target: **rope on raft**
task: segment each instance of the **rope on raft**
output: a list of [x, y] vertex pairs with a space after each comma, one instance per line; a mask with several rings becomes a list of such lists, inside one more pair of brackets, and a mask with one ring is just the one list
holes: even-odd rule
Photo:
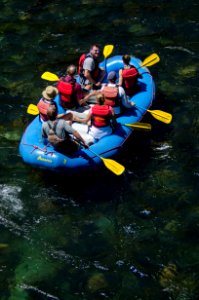
[[[43, 152], [47, 155], [50, 154], [51, 156], [56, 152], [52, 151], [48, 151], [47, 149], [48, 145], [46, 147], [45, 145], [43, 149], [37, 146], [36, 145], [23, 143], [23, 145], [34, 147], [32, 148], [34, 149], [30, 152], [31, 154], [37, 149]], [[114, 150], [123, 146], [123, 142], [122, 145], [117, 146], [107, 150], [100, 153], [100, 155], [102, 155], [109, 152]]]
[[47, 155], [49, 154], [52, 155], [54, 154], [54, 151], [49, 151], [47, 150], [48, 144], [46, 147], [45, 145], [43, 149], [35, 145], [31, 144], [27, 144], [23, 143], [24, 145], [33, 147], [33, 150], [30, 152], [31, 154], [37, 149], [43, 152]]

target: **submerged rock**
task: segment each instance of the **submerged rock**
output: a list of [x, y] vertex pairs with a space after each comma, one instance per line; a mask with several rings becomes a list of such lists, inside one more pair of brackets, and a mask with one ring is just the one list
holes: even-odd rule
[[159, 279], [160, 281], [160, 285], [163, 287], [167, 287], [171, 285], [176, 275], [176, 265], [172, 264], [168, 264], [170, 265], [164, 267], [161, 272]]
[[0, 136], [10, 141], [11, 141], [15, 142], [20, 141], [21, 135], [21, 133], [16, 131], [10, 131], [8, 132], [0, 133]]
[[189, 65], [191, 66], [186, 66], [178, 70], [177, 71], [178, 74], [184, 77], [190, 78], [191, 77], [195, 76], [198, 69], [198, 66], [196, 65]]
[[87, 285], [88, 289], [92, 292], [95, 292], [101, 289], [103, 289], [107, 287], [107, 285], [108, 285], [104, 276], [102, 273], [95, 273], [93, 276], [92, 275], [88, 281]]
[[0, 243], [0, 250], [3, 249], [8, 248], [8, 244], [2, 243]]

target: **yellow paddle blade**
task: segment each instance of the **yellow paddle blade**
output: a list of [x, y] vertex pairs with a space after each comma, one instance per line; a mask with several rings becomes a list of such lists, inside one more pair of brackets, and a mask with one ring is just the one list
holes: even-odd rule
[[42, 79], [50, 81], [59, 81], [59, 77], [57, 75], [50, 72], [44, 72], [41, 76]]
[[111, 171], [115, 174], [118, 175], [120, 175], [125, 171], [125, 167], [117, 162], [111, 159], [106, 159], [102, 157], [100, 157], [104, 163], [105, 166]]
[[146, 111], [150, 112], [153, 117], [162, 122], [168, 124], [170, 124], [172, 120], [172, 115], [166, 112], [158, 110], [148, 110]]
[[159, 56], [157, 55], [159, 54], [153, 53], [144, 60], [141, 65], [142, 67], [144, 66], [149, 67], [147, 66], [151, 66], [159, 62], [160, 60]]
[[38, 115], [39, 114], [39, 110], [37, 106], [33, 104], [30, 104], [27, 109], [27, 113], [33, 115]]
[[114, 46], [112, 45], [106, 45], [103, 50], [104, 59], [105, 58], [107, 58], [112, 52], [114, 48]]
[[147, 123], [143, 123], [137, 122], [138, 123], [128, 124], [123, 124], [126, 126], [131, 127], [135, 129], [139, 129], [143, 130], [141, 129], [145, 130], [150, 131], [152, 128], [151, 124]]

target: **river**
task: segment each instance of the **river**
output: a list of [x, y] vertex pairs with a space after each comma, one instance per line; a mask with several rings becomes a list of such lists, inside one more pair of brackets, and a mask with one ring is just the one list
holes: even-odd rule
[[[10, 0], [2, 0], [0, 22], [1, 69], [0, 78], [0, 109], [1, 115], [0, 138], [0, 300], [43, 300], [47, 299], [64, 300], [94, 300], [103, 299], [126, 300], [152, 300], [156, 299], [197, 300], [199, 296], [199, 278], [198, 274], [199, 256], [199, 208], [198, 199], [199, 163], [198, 72], [199, 64], [198, 53], [199, 47], [198, 38], [199, 28], [198, 13], [199, 5], [197, 0], [185, 1], [141, 1], [83, 0], [79, 1], [49, 0], [32, 0], [28, 1]], [[152, 132], [137, 131], [116, 160], [126, 167], [125, 173], [119, 178], [105, 168], [88, 174], [78, 174], [74, 176], [53, 174], [35, 169], [23, 163], [18, 151], [19, 142], [23, 132], [33, 116], [26, 114], [26, 108], [31, 103], [36, 104], [48, 83], [40, 78], [43, 72], [49, 71], [61, 76], [71, 62], [77, 64], [79, 56], [88, 50], [92, 43], [99, 43], [102, 48], [107, 44], [114, 44], [114, 55], [127, 53], [138, 57], [143, 60], [152, 53], [158, 53], [160, 60], [159, 64], [149, 67], [156, 85], [156, 98], [153, 108], [169, 112], [173, 115], [173, 123], [166, 125], [147, 114], [143, 120], [152, 124]]]

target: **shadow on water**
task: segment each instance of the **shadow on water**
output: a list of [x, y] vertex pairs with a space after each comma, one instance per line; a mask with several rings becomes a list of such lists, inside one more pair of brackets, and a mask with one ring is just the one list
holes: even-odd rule
[[91, 201], [93, 200], [97, 202], [100, 201], [108, 201], [115, 198], [118, 191], [117, 188], [121, 188], [124, 181], [124, 177], [122, 176], [118, 177], [103, 167], [100, 169], [95, 169], [87, 171], [81, 171], [77, 174], [65, 174], [67, 173], [59, 174], [51, 173], [47, 172], [43, 172], [41, 177], [43, 182], [46, 187], [50, 186], [54, 186], [62, 195], [66, 194], [74, 197], [78, 197], [84, 201]]

